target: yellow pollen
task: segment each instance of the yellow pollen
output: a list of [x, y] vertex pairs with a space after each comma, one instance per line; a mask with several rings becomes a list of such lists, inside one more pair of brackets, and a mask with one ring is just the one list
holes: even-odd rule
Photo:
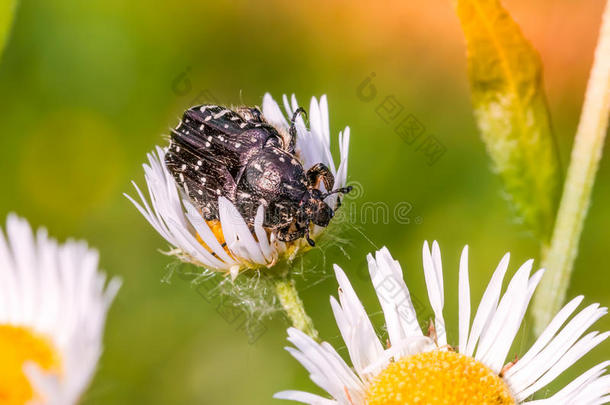
[[[213, 220], [206, 220], [206, 222], [216, 239], [221, 245], [226, 253], [232, 258], [244, 263], [244, 260], [237, 257], [230, 251], [226, 243], [220, 220], [215, 219]], [[299, 250], [303, 252], [310, 250], [311, 248], [309, 244], [304, 242], [304, 239], [299, 239], [289, 242], [285, 242], [286, 249], [283, 255], [291, 260]], [[196, 237], [197, 241], [209, 252], [214, 256], [219, 257], [216, 253], [201, 237], [197, 232]], [[267, 237], [270, 237], [272, 230], [264, 227]], [[277, 261], [275, 260], [268, 264], [268, 268], [274, 265]], [[254, 233], [252, 233], [253, 238], [258, 242], [258, 236]], [[253, 267], [258, 267], [257, 263], [248, 263]], [[313, 234], [313, 224], [311, 227], [311, 231]]]
[[45, 371], [60, 373], [60, 364], [59, 357], [51, 344], [43, 337], [39, 336], [28, 328], [9, 325], [0, 325], [0, 403], [4, 405], [21, 405], [33, 399], [39, 399], [33, 390], [28, 379], [23, 371], [24, 363], [30, 361], [37, 363]]
[[[225, 244], [225, 239], [222, 228], [220, 220], [206, 220], [206, 222], [215, 237], [220, 244], [223, 245], [225, 251], [232, 257], [233, 256]], [[199, 243], [207, 249], [211, 254], [213, 251], [203, 240], [199, 234], [196, 234], [196, 237]], [[295, 241], [291, 242], [287, 242], [286, 244], [289, 250], [293, 246], [298, 247], [298, 243]], [[252, 235], [254, 239], [258, 241], [257, 235], [253, 233]], [[268, 237], [271, 232], [269, 229], [265, 229]]]
[[221, 245], [226, 242], [225, 241], [225, 240], [220, 221], [218, 220], [209, 220], [211, 221], [206, 221], [208, 225], [212, 231], [214, 235]]
[[[225, 243], [225, 240], [220, 221], [218, 220], [211, 220], [206, 222], [219, 243], [224, 246], [223, 247], [225, 251], [228, 255], [232, 257], [231, 253]], [[214, 253], [212, 249], [205, 243], [199, 234], [197, 234], [196, 237], [199, 243], [207, 250], [211, 253]]]
[[367, 390], [367, 405], [512, 405], [516, 404], [506, 383], [495, 373], [486, 366], [470, 357], [455, 352], [434, 350], [434, 351], [407, 356], [391, 364], [373, 379]]

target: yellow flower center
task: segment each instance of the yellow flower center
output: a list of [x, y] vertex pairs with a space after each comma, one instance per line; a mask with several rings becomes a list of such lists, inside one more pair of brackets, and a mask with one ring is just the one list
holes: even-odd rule
[[374, 379], [367, 389], [367, 405], [512, 405], [516, 404], [506, 383], [495, 373], [486, 366], [470, 357], [451, 351], [441, 351], [437, 350], [404, 357], [398, 361], [392, 363], [378, 375]]
[[33, 361], [46, 371], [60, 373], [60, 363], [58, 355], [49, 341], [43, 337], [38, 335], [28, 328], [9, 325], [0, 325], [0, 403], [6, 405], [22, 405], [33, 399], [39, 398], [33, 390], [27, 377], [23, 371], [24, 362]]

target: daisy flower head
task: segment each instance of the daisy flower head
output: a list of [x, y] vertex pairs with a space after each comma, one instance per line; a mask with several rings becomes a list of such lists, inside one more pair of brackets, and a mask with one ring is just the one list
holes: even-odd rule
[[83, 242], [69, 241], [62, 245], [48, 236], [47, 231], [41, 228], [34, 234], [26, 221], [12, 214], [7, 217], [6, 238], [0, 229], [0, 401], [9, 405], [34, 404], [75, 404], [88, 385], [94, 374], [102, 349], [102, 337], [107, 311], [120, 285], [119, 280], [115, 278], [106, 283], [106, 276], [98, 270], [98, 253]]
[[590, 305], [571, 317], [584, 298], [580, 295], [562, 308], [531, 347], [520, 358], [507, 362], [507, 356], [520, 327], [533, 293], [543, 274], [542, 269], [532, 274], [533, 261], [527, 261], [516, 272], [502, 295], [502, 286], [509, 263], [509, 254], [501, 260], [488, 285], [476, 310], [472, 312], [468, 271], [468, 247], [464, 248], [459, 265], [458, 346], [449, 346], [444, 331], [444, 288], [440, 249], [435, 241], [431, 250], [426, 242], [423, 248], [423, 265], [429, 300], [435, 318], [429, 332], [424, 333], [419, 326], [412, 298], [404, 281], [401, 267], [384, 248], [367, 257], [370, 275], [383, 311], [388, 335], [387, 344], [382, 344], [363, 306], [342, 269], [335, 265], [339, 289], [339, 300], [331, 297], [331, 304], [338, 327], [352, 363], [351, 368], [330, 344], [317, 342], [294, 328], [289, 329], [289, 341], [296, 346], [286, 349], [309, 371], [312, 381], [328, 393], [332, 399], [310, 393], [295, 391], [280, 392], [274, 397], [310, 404], [373, 405], [450, 404], [455, 405], [506, 404], [575, 405], [610, 403], [610, 376], [605, 373], [610, 361], [602, 362], [568, 384], [547, 399], [531, 400], [532, 395], [545, 387], [575, 362], [608, 337], [608, 333], [586, 332], [608, 310], [597, 304]]
[[307, 126], [302, 116], [304, 112], [293, 95], [290, 100], [284, 95], [284, 113], [270, 95], [266, 94], [263, 99], [262, 109], [242, 107], [232, 109], [211, 105], [193, 107], [186, 111], [178, 127], [173, 130], [169, 146], [148, 154], [148, 162], [144, 167], [149, 200], [134, 182], [140, 201], [127, 196], [152, 226], [173, 247], [169, 253], [206, 269], [230, 274], [235, 278], [244, 269], [271, 267], [282, 259], [293, 259], [298, 252], [308, 248], [328, 224], [340, 204], [339, 193], [346, 192], [347, 164], [350, 131], [348, 126], [338, 136], [340, 154], [337, 166], [330, 151], [331, 142], [327, 96], [311, 99]]

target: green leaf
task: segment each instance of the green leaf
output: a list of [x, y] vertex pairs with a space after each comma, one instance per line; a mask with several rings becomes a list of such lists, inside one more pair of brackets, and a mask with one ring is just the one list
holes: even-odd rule
[[542, 68], [539, 56], [523, 35], [519, 27], [497, 0], [457, 0], [457, 12], [466, 38], [467, 48], [468, 70], [475, 116], [480, 131], [495, 169], [502, 178], [509, 198], [519, 218], [543, 242], [548, 241], [553, 225], [558, 199], [560, 176], [558, 155], [550, 124], [550, 120], [542, 83]]
[[8, 39], [10, 33], [10, 29], [12, 25], [13, 18], [16, 11], [17, 5], [18, 0], [2, 0], [0, 3], [0, 58], [2, 55], [3, 51]]

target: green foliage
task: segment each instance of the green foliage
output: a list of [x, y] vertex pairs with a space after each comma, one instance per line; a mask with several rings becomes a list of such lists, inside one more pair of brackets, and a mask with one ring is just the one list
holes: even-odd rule
[[457, 10], [467, 43], [468, 71], [476, 120], [495, 169], [502, 177], [508, 196], [521, 220], [543, 243], [549, 238], [557, 206], [560, 177], [558, 156], [551, 129], [550, 120], [542, 83], [541, 61], [537, 53], [523, 35], [518, 26], [497, 0], [458, 0]]
[[2, 54], [10, 33], [10, 30], [16, 9], [18, 0], [3, 0], [0, 4], [0, 58]]

